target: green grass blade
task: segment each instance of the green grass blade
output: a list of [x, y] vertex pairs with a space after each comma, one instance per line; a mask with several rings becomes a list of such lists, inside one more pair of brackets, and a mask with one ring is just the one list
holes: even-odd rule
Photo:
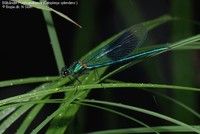
[[196, 42], [200, 41], [200, 34], [199, 34], [192, 36], [188, 38], [181, 40], [175, 43], [170, 44], [169, 47], [171, 47], [173, 49], [180, 47], [184, 47], [185, 45], [189, 45], [193, 43], [198, 43]]
[[[85, 133], [86, 134], [128, 134], [131, 133], [129, 134], [148, 133], [152, 133], [152, 132], [149, 128], [145, 128], [143, 127], [141, 128], [127, 128], [121, 129], [105, 130], [100, 131]], [[155, 127], [151, 127], [155, 130], [160, 133], [168, 133], [183, 132], [183, 133], [186, 132], [193, 132], [193, 131], [187, 128], [180, 126], [159, 126]], [[193, 127], [198, 130], [199, 129], [200, 131], [200, 126], [198, 125], [194, 126], [193, 124], [192, 127]]]
[[[148, 92], [150, 92], [157, 95], [162, 97], [168, 100], [173, 102], [186, 110], [193, 114], [199, 118], [200, 118], [200, 114], [195, 111], [188, 106], [181, 102], [175, 99], [173, 99], [173, 98], [162, 93], [156, 92], [158, 91], [153, 91], [152, 89], [150, 90], [151, 89], [141, 88], [144, 90]], [[116, 83], [122, 83], [124, 82], [113, 80], [108, 80], [105, 82]], [[152, 85], [156, 85], [158, 84], [154, 84]]]
[[47, 82], [53, 81], [58, 79], [59, 78], [61, 77], [57, 76], [45, 76], [43, 77], [34, 77], [28, 78], [18, 79], [12, 80], [0, 81], [0, 88], [3, 87], [12, 86], [26, 84], [36, 83]]
[[6, 108], [0, 111], [0, 116], [1, 114], [0, 118], [0, 122], [1, 121], [11, 113], [17, 109], [14, 107], [10, 107], [8, 108], [6, 110]]
[[[84, 94], [86, 89], [93, 89], [91, 88], [99, 89], [97, 88], [101, 89], [102, 88], [102, 84], [96, 84], [82, 85], [75, 87], [73, 86], [69, 87], [57, 88], [53, 88], [60, 82], [56, 82], [50, 86], [52, 86], [53, 87], [47, 90], [38, 91], [33, 93], [29, 93], [22, 95], [17, 96], [5, 99], [0, 101], [0, 104], [3, 105], [15, 102], [21, 102], [28, 99], [35, 98], [42, 96], [46, 96], [53, 93], [63, 92], [75, 90], [79, 90], [85, 91], [83, 92], [78, 92], [75, 96], [74, 93], [70, 94], [69, 93], [68, 102], [66, 99], [66, 105], [62, 105], [55, 113], [50, 116], [39, 125], [33, 132], [39, 132], [44, 126], [45, 125], [56, 116], [59, 115], [62, 110], [63, 110], [67, 112], [60, 117], [64, 116], [65, 117], [67, 113], [68, 117], [68, 124], [74, 116], [75, 113], [77, 113], [73, 110], [78, 110], [79, 107], [78, 106], [76, 107], [72, 105], [70, 105], [75, 99], [80, 98], [85, 98], [87, 94]], [[103, 87], [107, 89], [110, 88], [130, 87], [130, 88], [134, 87], [141, 88], [152, 88], [175, 89], [192, 91], [200, 91], [200, 89], [196, 88], [186, 87], [177, 86], [169, 85], [147, 84], [141, 83], [132, 84], [134, 83], [114, 83], [112, 84], [103, 84]], [[20, 111], [14, 114], [20, 115], [20, 113], [24, 113]], [[65, 106], [68, 105], [68, 110], [66, 111]], [[2, 129], [3, 130], [5, 130], [6, 129], [5, 125]], [[9, 121], [8, 121], [9, 122], [5, 124], [13, 123]], [[22, 110], [27, 111], [27, 108], [26, 110], [22, 109]], [[60, 118], [62, 119], [66, 119], [67, 118]], [[50, 85], [46, 86], [49, 87], [49, 86]], [[30, 99], [29, 103], [31, 101]], [[27, 105], [30, 106], [30, 105], [31, 104]], [[0, 107], [3, 108], [3, 106]], [[36, 101], [35, 104], [37, 103]]]
[[[39, 112], [43, 107], [45, 104], [40, 104], [38, 105], [37, 105], [29, 112], [27, 116], [23, 121], [19, 128], [17, 130], [16, 134], [21, 134], [25, 133], [27, 129], [30, 125], [35, 117], [36, 117]], [[46, 100], [50, 98], [48, 97], [44, 99], [46, 99]]]
[[[41, 91], [45, 92], [49, 92], [48, 91], [47, 89], [51, 88], [55, 88], [61, 86], [66, 83], [66, 79], [62, 79], [62, 80], [54, 82], [50, 83], [52, 84], [47, 83], [43, 84], [30, 92], [23, 95], [20, 95], [8, 98], [0, 101], [0, 110], [4, 110], [3, 111], [9, 107], [9, 105], [12, 107], [13, 104], [12, 103], [22, 103], [28, 101], [28, 102], [32, 100], [40, 100], [49, 94], [39, 95], [38, 93], [38, 97], [36, 94]], [[0, 133], [2, 133], [10, 126], [21, 116], [28, 110], [33, 106], [35, 105], [33, 104], [29, 104], [31, 105], [25, 105], [20, 107], [5, 119], [0, 126]], [[15, 108], [18, 108], [14, 106], [13, 108], [17, 109]], [[8, 103], [11, 103], [11, 105], [10, 104]], [[5, 115], [4, 117], [6, 117]], [[32, 97], [33, 96], [35, 97]]]
[[175, 119], [159, 113], [155, 112], [145, 109], [141, 108], [128, 105], [116, 103], [104, 101], [96, 100], [90, 100], [86, 99], [88, 100], [80, 100], [80, 102], [88, 103], [101, 104], [109, 106], [111, 106], [127, 109], [134, 111], [140, 112], [146, 114], [162, 119], [173, 123], [188, 129], [194, 132], [199, 133], [200, 133], [200, 130], [197, 129], [189, 125]]
[[21, 4], [26, 5], [39, 9], [49, 11], [51, 11], [62, 17], [67, 20], [71, 22], [80, 28], [82, 27], [70, 18], [62, 13], [55, 10], [54, 9], [47, 6], [39, 2], [34, 1], [30, 0], [11, 0], [17, 2]]
[[176, 19], [169, 15], [164, 15], [160, 17], [153, 20], [148, 21], [143, 23], [144, 25], [144, 27], [145, 25], [147, 29], [150, 30], [151, 30], [159, 26], [160, 25], [170, 21], [174, 20]]
[[[47, 90], [43, 90], [32, 93], [32, 92], [8, 98], [0, 101], [0, 109], [3, 109], [3, 106], [6, 105], [15, 103], [20, 102], [26, 101], [31, 99], [43, 96], [46, 96], [55, 93], [74, 91], [79, 90], [84, 92], [77, 93], [77, 95], [69, 94], [68, 100], [69, 99], [70, 99], [70, 103], [77, 98], [83, 95], [86, 89], [95, 89], [108, 88], [119, 88], [123, 87], [132, 88], [145, 88], [164, 89], [170, 89], [177, 90], [196, 91], [200, 92], [200, 88], [187, 87], [183, 86], [166, 85], [162, 84], [154, 84], [136, 83], [103, 83], [99, 84], [94, 84], [82, 85], [74, 87], [74, 86], [65, 87], [57, 88], [58, 87], [53, 88], [53, 87]], [[103, 85], [103, 87], [101, 86]]]
[[28, 110], [34, 105], [30, 105], [28, 106], [23, 106], [19, 108], [15, 111], [14, 112], [13, 114], [9, 115], [9, 117], [8, 117], [1, 123], [0, 128], [0, 134], [4, 133], [6, 130], [7, 129], [19, 118]]
[[[54, 120], [51, 123], [51, 125], [46, 133], [47, 134], [60, 133], [64, 133], [68, 127], [69, 124], [76, 114], [80, 106], [78, 105], [74, 105], [73, 102], [75, 100], [78, 98], [83, 99], [87, 96], [89, 92], [81, 91], [77, 91], [78, 89], [78, 87], [73, 88], [73, 90], [76, 92], [70, 92], [66, 94], [65, 98], [66, 102], [60, 106], [58, 110], [57, 111], [57, 115], [55, 115], [52, 119]], [[66, 125], [63, 125], [64, 124]], [[55, 129], [56, 128], [58, 129]]]
[[112, 110], [112, 109], [96, 105], [89, 104], [87, 103], [83, 103], [76, 101], [73, 102], [76, 104], [86, 106], [97, 108], [105, 111], [111, 112], [111, 113], [119, 115], [123, 117], [131, 120], [138, 123], [139, 124], [143, 126], [152, 130], [152, 132], [154, 132], [158, 134], [158, 132], [153, 129], [148, 125], [139, 120], [128, 115], [121, 112], [115, 111], [117, 110]]
[[42, 12], [45, 20], [46, 22], [46, 24], [48, 32], [51, 42], [51, 43], [53, 50], [55, 59], [57, 64], [58, 74], [60, 74], [60, 72], [61, 68], [65, 66], [64, 61], [64, 60], [60, 46], [60, 45], [56, 31], [52, 17], [51, 13], [48, 11], [43, 10]]
[[175, 99], [171, 98], [171, 97], [161, 93], [150, 90], [144, 90], [150, 92], [157, 95], [169, 100], [173, 102], [173, 103], [178, 105], [191, 113], [196, 116], [198, 116], [196, 117], [200, 119], [200, 114], [195, 111], [191, 108], [183, 103]]
[[[79, 97], [83, 94], [79, 93], [78, 93], [74, 95], [74, 92], [72, 92], [67, 95], [69, 95], [68, 99], [67, 97], [64, 103], [62, 103], [62, 104], [58, 109], [49, 116], [33, 130], [31, 134], [35, 134], [39, 132], [43, 127], [53, 119], [58, 116], [59, 117], [61, 118], [57, 118], [59, 121], [61, 126], [56, 126], [58, 125], [56, 121], [53, 129], [51, 126], [46, 133], [49, 133], [56, 132], [55, 128], [63, 127], [65, 128], [65, 125], [69, 125], [67, 124], [63, 125], [62, 121], [63, 122], [67, 122], [65, 121], [67, 120], [69, 124], [71, 118], [72, 118], [74, 114], [74, 110], [78, 109], [80, 107], [78, 107], [74, 105], [72, 105], [72, 102], [77, 98], [81, 98]], [[64, 133], [65, 129], [62, 131], [59, 131], [59, 133]], [[66, 116], [67, 113], [67, 118]], [[52, 123], [54, 123], [53, 121]], [[69, 109], [66, 109], [67, 108]]]
[[188, 41], [186, 45], [178, 46], [174, 45], [176, 46], [172, 45], [176, 43], [171, 43], [161, 44], [153, 45], [145, 47], [139, 48], [139, 50], [137, 51], [142, 52], [148, 50], [150, 50], [156, 48], [162, 47], [165, 46], [169, 46], [173, 48], [172, 51], [188, 50], [199, 50], [200, 48], [200, 42], [196, 41], [195, 42], [191, 41], [194, 43], [188, 43]]
[[[7, 129], [20, 117], [33, 106], [34, 106], [34, 104], [26, 105], [22, 105], [21, 107], [17, 106], [14, 106], [13, 108], [12, 103], [9, 107], [9, 105], [6, 100], [12, 100], [14, 104], [15, 103], [20, 103], [26, 101], [30, 101], [30, 96], [25, 99], [20, 98], [20, 94], [19, 96], [11, 97], [10, 99], [8, 98], [0, 101], [1, 102], [4, 102], [2, 103], [0, 105], [0, 110], [8, 110], [9, 108], [13, 109], [15, 109], [10, 112], [9, 110], [9, 114], [11, 114], [4, 120], [0, 126], [0, 133], [3, 133]], [[47, 84], [42, 84], [42, 85], [36, 88], [29, 93], [26, 93], [32, 95], [33, 95], [35, 91], [36, 92], [40, 90], [43, 90]], [[35, 97], [34, 100], [41, 99], [43, 98], [43, 96], [41, 97]], [[6, 103], [4, 103], [5, 100]], [[11, 99], [14, 98], [13, 100]], [[16, 109], [18, 110], [15, 110]]]
[[48, 123], [57, 115], [60, 113], [60, 109], [58, 109], [50, 115], [41, 123], [31, 132], [31, 134], [35, 134], [39, 133], [40, 130]]

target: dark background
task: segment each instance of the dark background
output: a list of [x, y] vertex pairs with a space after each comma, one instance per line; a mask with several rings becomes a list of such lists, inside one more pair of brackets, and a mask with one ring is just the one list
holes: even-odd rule
[[[43, 16], [40, 10], [34, 9], [23, 9], [19, 10], [15, 9], [5, 9], [1, 8], [1, 31], [2, 33], [1, 38], [2, 44], [1, 42], [0, 57], [2, 62], [0, 71], [1, 75], [0, 80], [5, 80], [18, 78], [25, 77], [35, 76], [54, 75], [58, 75], [54, 58], [51, 46], [46, 27], [46, 24], [43, 19]], [[83, 19], [87, 20], [90, 17], [94, 17], [93, 22], [83, 23], [80, 22], [78, 14], [81, 5], [83, 1], [79, 1], [79, 5], [67, 6], [51, 6], [55, 9], [67, 15], [78, 23], [84, 28], [80, 29], [74, 25], [57, 15], [53, 13], [53, 17], [55, 25], [59, 39], [65, 59], [67, 65], [78, 59], [87, 52], [81, 52], [80, 56], [72, 57], [73, 51], [74, 36], [79, 32], [84, 33], [90, 30], [95, 32], [91, 35], [91, 39], [90, 44], [92, 48], [96, 46], [103, 41], [110, 37], [114, 34], [126, 28], [131, 25], [124, 22], [123, 18], [124, 18], [118, 10], [115, 1], [110, 0], [106, 1], [93, 1], [87, 0], [83, 2], [89, 4], [94, 4], [95, 12], [95, 16], [88, 16], [88, 14], [85, 15]], [[170, 1], [168, 0], [158, 1], [160, 0], [154, 0], [150, 2], [141, 0], [128, 1], [130, 8], [132, 5], [130, 4], [136, 4], [140, 10], [142, 15], [140, 18], [136, 18], [132, 24], [139, 23], [148, 20], [153, 19], [165, 14], [170, 14]], [[156, 44], [157, 43], [163, 43], [170, 42], [170, 34], [167, 23], [166, 25], [159, 27], [148, 34], [152, 37]], [[194, 1], [192, 7], [193, 5], [193, 20], [197, 21], [199, 20], [198, 11], [198, 1]], [[198, 33], [199, 28], [196, 25], [195, 28], [194, 33]], [[80, 44], [79, 49], [83, 49], [85, 44]], [[89, 25], [93, 25], [91, 29], [86, 29], [91, 26]]]
[[[119, 8], [119, 1], [109, 0], [79, 0], [77, 5], [51, 6], [55, 9], [65, 14], [81, 25], [83, 29], [81, 29], [57, 15], [53, 13], [54, 22], [65, 60], [67, 66], [78, 59], [100, 43], [120, 31], [132, 25], [152, 19], [156, 18], [165, 14], [171, 14], [171, 1], [167, 0], [153, 0], [149, 1], [145, 0], [132, 0], [134, 1], [125, 0], [127, 5], [127, 15], [131, 16], [129, 22]], [[41, 11], [37, 9], [11, 9], [13, 10], [1, 8], [1, 32], [0, 59], [1, 63], [0, 68], [0, 81], [21, 78], [41, 76], [52, 76], [59, 75], [47, 31], [45, 22]], [[103, 90], [104, 94], [99, 90], [91, 93], [90, 98], [102, 99], [129, 104], [135, 106], [141, 107], [160, 112], [164, 112], [159, 103], [155, 101], [155, 96], [150, 93], [137, 89], [131, 95], [129, 89], [124, 89], [122, 90]], [[81, 124], [77, 118], [74, 122], [85, 127], [84, 132], [94, 130], [114, 128], [119, 125], [120, 128], [138, 126], [138, 124], [128, 120], [112, 114], [106, 114], [106, 117], [101, 111], [94, 109], [87, 110], [87, 124]], [[145, 63], [136, 65], [112, 77], [115, 78], [114, 79], [138, 83], [151, 83], [152, 81], [148, 75], [148, 68]], [[147, 38], [146, 44], [158, 44], [170, 42], [172, 41], [171, 34], [171, 23], [168, 23], [150, 32]], [[163, 68], [164, 74], [163, 78], [165, 84], [173, 84], [171, 74], [169, 73], [171, 64], [170, 59], [171, 53], [160, 55], [160, 67]], [[28, 85], [5, 88], [1, 89], [0, 97], [1, 99], [23, 93], [28, 91], [38, 84], [33, 85]], [[145, 122], [147, 122], [151, 125], [161, 125], [163, 121], [157, 120], [153, 117], [151, 117], [137, 113], [130, 113], [130, 111], [123, 111], [135, 117], [136, 116]], [[200, 2], [196, 0], [192, 0], [192, 20], [199, 21], [199, 8]], [[187, 22], [188, 24], [193, 26], [193, 34], [199, 33], [199, 26], [195, 25], [191, 22]], [[200, 67], [199, 58], [199, 52], [195, 51], [195, 53], [197, 68]], [[48, 112], [45, 112], [46, 109], [55, 109], [57, 106], [48, 105], [42, 114], [45, 116]], [[196, 84], [192, 86], [197, 87], [199, 86], [198, 82], [200, 78], [199, 74]], [[112, 122], [110, 125], [104, 124], [105, 121]], [[37, 124], [43, 118], [41, 118], [34, 122]], [[153, 59], [144, 62], [150, 62], [154, 60], [154, 57]], [[160, 77], [155, 74], [155, 79]], [[137, 10], [133, 8], [137, 6]], [[99, 124], [95, 124], [98, 120]]]

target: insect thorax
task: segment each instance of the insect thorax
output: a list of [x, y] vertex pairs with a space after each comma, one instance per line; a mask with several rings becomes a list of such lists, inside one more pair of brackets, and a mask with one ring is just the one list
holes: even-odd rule
[[76, 61], [78, 62], [74, 62], [70, 68], [70, 70], [72, 74], [72, 75], [77, 76], [78, 76], [84, 73], [86, 69], [86, 65], [82, 62], [80, 61]]

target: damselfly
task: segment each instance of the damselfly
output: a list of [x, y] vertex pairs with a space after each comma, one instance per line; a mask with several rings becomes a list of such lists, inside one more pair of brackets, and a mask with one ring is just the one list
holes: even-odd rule
[[74, 62], [69, 68], [65, 67], [62, 68], [61, 73], [62, 77], [70, 76], [69, 77], [71, 80], [71, 76], [78, 80], [79, 82], [78, 77], [84, 74], [89, 73], [89, 71], [106, 66], [107, 66], [123, 62], [127, 62], [143, 56], [144, 56], [158, 52], [165, 51], [169, 48], [167, 47], [161, 47], [145, 51], [140, 53], [134, 54], [132, 53], [139, 48], [146, 38], [147, 33], [147, 29], [141, 24], [137, 24], [126, 30], [120, 34], [109, 43], [106, 45], [98, 49], [89, 56], [91, 57], [80, 61], [78, 61]]

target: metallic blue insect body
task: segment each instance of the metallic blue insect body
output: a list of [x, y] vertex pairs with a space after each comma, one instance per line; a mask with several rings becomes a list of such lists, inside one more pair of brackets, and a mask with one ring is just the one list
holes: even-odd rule
[[100, 48], [91, 54], [89, 58], [82, 61], [78, 61], [73, 63], [69, 68], [65, 67], [62, 68], [61, 73], [62, 77], [71, 76], [78, 80], [77, 78], [82, 75], [86, 73], [89, 73], [89, 71], [98, 68], [123, 62], [127, 62], [137, 58], [158, 52], [165, 51], [169, 48], [167, 47], [162, 47], [142, 52], [137, 54], [133, 54], [133, 50], [134, 51], [143, 43], [146, 38], [147, 32], [146, 28], [143, 25], [139, 24], [135, 25], [128, 29], [123, 32], [109, 43], [106, 45]]

